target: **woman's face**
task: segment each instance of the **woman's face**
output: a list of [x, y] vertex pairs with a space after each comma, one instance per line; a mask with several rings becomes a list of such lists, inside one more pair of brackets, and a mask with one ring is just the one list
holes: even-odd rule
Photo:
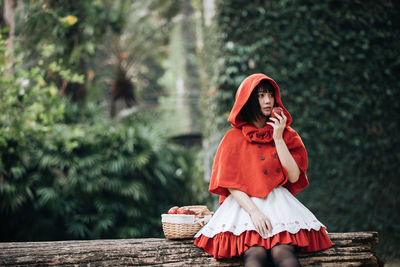
[[264, 116], [269, 117], [271, 114], [272, 109], [274, 106], [274, 95], [269, 92], [264, 92], [260, 91], [259, 93], [258, 91], [258, 99], [261, 110], [261, 112]]

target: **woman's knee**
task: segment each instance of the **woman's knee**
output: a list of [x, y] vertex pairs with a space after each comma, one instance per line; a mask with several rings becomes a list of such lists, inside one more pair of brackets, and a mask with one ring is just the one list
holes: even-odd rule
[[281, 244], [281, 245], [274, 246], [271, 250], [271, 258], [275, 266], [284, 267], [295, 267], [300, 266], [299, 262], [295, 253], [295, 249], [294, 246], [285, 244]]
[[266, 266], [266, 265], [268, 261], [268, 251], [263, 247], [258, 246], [254, 246], [250, 248], [244, 253], [244, 266], [248, 267], [251, 266]]

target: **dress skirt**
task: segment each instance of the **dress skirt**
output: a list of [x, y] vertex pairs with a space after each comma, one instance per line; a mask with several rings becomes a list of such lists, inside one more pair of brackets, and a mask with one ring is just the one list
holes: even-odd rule
[[231, 195], [229, 195], [215, 213], [208, 223], [195, 235], [195, 245], [204, 249], [207, 253], [211, 254], [216, 258], [230, 258], [235, 256], [239, 256], [249, 248], [253, 246], [262, 246], [269, 249], [278, 244], [291, 244], [298, 247], [299, 251], [311, 252], [326, 249], [332, 246], [332, 242], [327, 235], [326, 227], [299, 201], [284, 187], [277, 187], [264, 198], [250, 197], [256, 206], [267, 216], [271, 223], [273, 231], [266, 236], [261, 236], [255, 228], [249, 214], [239, 205]]

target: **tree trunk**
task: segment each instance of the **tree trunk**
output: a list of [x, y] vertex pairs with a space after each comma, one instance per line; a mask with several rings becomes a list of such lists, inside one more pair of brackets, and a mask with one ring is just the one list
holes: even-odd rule
[[[51, 265], [63, 266], [67, 265], [92, 266], [118, 266], [122, 265], [141, 266], [153, 265], [158, 266], [242, 266], [242, 258], [237, 258], [221, 260], [216, 260], [201, 249], [194, 246], [192, 240], [171, 240], [159, 238], [146, 238], [142, 239], [99, 240], [83, 241], [30, 242], [0, 243], [0, 266], [36, 266]], [[371, 249], [378, 243], [378, 232], [356, 232], [352, 233], [330, 233], [329, 236], [335, 246], [323, 251], [312, 253], [298, 253], [299, 260], [302, 266], [378, 266], [378, 261]]]
[[[7, 44], [5, 56], [5, 61], [6, 65], [11, 63], [13, 59], [12, 54], [14, 48], [13, 43], [14, 42], [15, 26], [14, 16], [15, 6], [14, 0], [5, 0], [3, 4], [4, 5], [2, 19], [3, 19], [2, 23], [5, 27], [9, 27], [8, 36], [6, 43]], [[8, 74], [6, 73], [10, 71], [6, 71], [5, 75], [7, 75]]]

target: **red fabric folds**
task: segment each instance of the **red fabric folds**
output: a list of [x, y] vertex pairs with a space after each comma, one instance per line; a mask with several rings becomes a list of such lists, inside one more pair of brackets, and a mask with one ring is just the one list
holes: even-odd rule
[[249, 248], [253, 246], [262, 246], [269, 250], [277, 244], [290, 244], [298, 247], [299, 250], [303, 252], [312, 252], [327, 249], [333, 245], [324, 228], [320, 228], [319, 231], [302, 229], [294, 235], [286, 231], [277, 234], [267, 239], [262, 238], [256, 231], [244, 231], [241, 235], [237, 236], [230, 232], [223, 232], [216, 235], [212, 238], [209, 238], [203, 235], [199, 237], [194, 241], [194, 245], [204, 249], [208, 253], [212, 255], [217, 259], [224, 258], [231, 258], [237, 256], [239, 256]]

